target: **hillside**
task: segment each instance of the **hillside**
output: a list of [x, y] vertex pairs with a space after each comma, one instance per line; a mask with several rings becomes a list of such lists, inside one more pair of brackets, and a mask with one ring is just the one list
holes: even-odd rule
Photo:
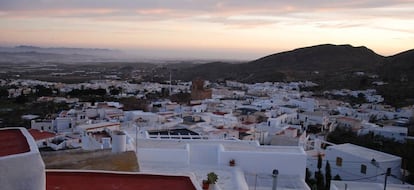
[[270, 55], [248, 63], [248, 65], [256, 67], [273, 67], [277, 66], [279, 69], [316, 71], [314, 70], [329, 71], [334, 71], [339, 68], [344, 69], [355, 69], [366, 70], [378, 65], [379, 63], [383, 62], [384, 57], [377, 54], [371, 50], [365, 47], [355, 47], [348, 45], [339, 45], [323, 44], [325, 45], [320, 45], [296, 49], [294, 50]]
[[273, 54], [247, 63], [236, 64], [213, 63], [196, 66], [182, 70], [179, 74], [182, 80], [189, 79], [200, 76], [210, 80], [221, 79], [229, 79], [252, 83], [253, 82], [303, 80], [319, 80], [321, 77], [325, 79], [331, 75], [337, 76], [338, 74], [351, 73], [359, 71], [369, 72], [373, 70], [386, 60], [384, 57], [377, 54], [371, 50], [365, 47], [353, 47], [349, 45], [334, 45], [326, 44], [316, 46], [301, 48], [290, 51]]
[[[269, 55], [250, 62], [238, 64], [222, 63], [218, 62], [192, 66], [174, 71], [174, 78], [184, 80], [190, 80], [196, 77], [201, 77], [208, 80], [218, 81], [223, 80], [234, 80], [242, 82], [250, 83], [270, 81], [298, 81], [309, 80], [319, 84], [318, 91], [347, 88], [350, 89], [359, 89], [376, 88], [385, 98], [387, 103], [398, 107], [403, 105], [414, 104], [414, 61], [414, 50], [406, 51], [393, 56], [385, 57], [377, 54], [373, 51], [365, 47], [354, 47], [350, 45], [340, 45], [325, 44], [314, 46], [301, 48], [289, 51]], [[388, 83], [387, 85], [377, 86], [372, 83], [376, 81], [383, 81]]]
[[379, 71], [384, 77], [387, 81], [403, 81], [407, 80], [410, 81], [414, 81], [414, 75], [411, 73], [414, 73], [414, 49], [413, 49], [386, 58], [386, 61]]
[[409, 50], [386, 58], [385, 62], [382, 66], [378, 68], [378, 73], [383, 81], [387, 82], [389, 84], [382, 86], [378, 87], [377, 89], [386, 99], [387, 103], [392, 104], [396, 106], [401, 106], [409, 104], [414, 104], [414, 50]]

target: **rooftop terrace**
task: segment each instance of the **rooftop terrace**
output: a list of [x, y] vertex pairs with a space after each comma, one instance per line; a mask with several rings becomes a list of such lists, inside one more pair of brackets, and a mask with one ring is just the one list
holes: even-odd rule
[[298, 154], [304, 153], [303, 149], [297, 146], [263, 146], [258, 144], [258, 142], [254, 141], [227, 140], [203, 140], [173, 139], [164, 140], [162, 139], [138, 139], [138, 148], [160, 148], [167, 149], [165, 148], [176, 149], [186, 149], [186, 144], [221, 144], [225, 150], [232, 151], [245, 151], [272, 152], [295, 153], [300, 153]]

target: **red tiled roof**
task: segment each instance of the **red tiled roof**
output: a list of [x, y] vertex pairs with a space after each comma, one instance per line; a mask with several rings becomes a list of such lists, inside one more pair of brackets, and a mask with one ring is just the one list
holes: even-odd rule
[[30, 148], [27, 142], [27, 140], [20, 130], [16, 129], [9, 129], [5, 130], [0, 130], [0, 157], [5, 156], [23, 153], [31, 151], [30, 150]]
[[35, 141], [45, 139], [51, 138], [56, 136], [56, 134], [54, 133], [44, 131], [40, 131], [36, 129], [30, 129], [28, 130], [29, 132], [35, 140]]
[[221, 112], [217, 111], [218, 112], [213, 112], [213, 114], [218, 115], [222, 115], [223, 116], [228, 113], [224, 112]]
[[242, 122], [242, 124], [249, 125], [254, 124], [254, 122], [246, 121], [244, 122]]
[[46, 174], [46, 190], [65, 189], [77, 189], [100, 190], [120, 189], [125, 190], [196, 190], [189, 177], [181, 176], [164, 176], [160, 175], [138, 174], [105, 173], [91, 172], [69, 172], [47, 171]]

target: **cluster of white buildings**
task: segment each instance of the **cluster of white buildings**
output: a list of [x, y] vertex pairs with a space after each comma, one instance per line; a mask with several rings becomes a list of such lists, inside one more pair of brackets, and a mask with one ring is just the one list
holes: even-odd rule
[[190, 90], [191, 82], [181, 82], [176, 85], [161, 84], [157, 83], [147, 82], [143, 82], [139, 84], [130, 83], [126, 81], [114, 80], [110, 79], [100, 80], [94, 80], [89, 82], [73, 84], [68, 84], [56, 82], [46, 82], [37, 80], [21, 79], [11, 79], [7, 80], [1, 79], [0, 86], [4, 86], [8, 87], [9, 98], [14, 98], [23, 95], [27, 95], [32, 93], [36, 93], [36, 87], [41, 86], [54, 89], [53, 93], [56, 95], [58, 92], [57, 90], [62, 93], [67, 93], [73, 90], [90, 89], [104, 89], [109, 94], [112, 89], [119, 89], [120, 93], [115, 96], [118, 97], [129, 97], [131, 96], [144, 97], [146, 93], [161, 92], [163, 88], [168, 90], [172, 94], [182, 92], [187, 92]]
[[[413, 115], [413, 107], [404, 108], [397, 111], [389, 107], [373, 103], [364, 104], [357, 107], [351, 107], [348, 103], [312, 97], [310, 92], [301, 92], [299, 88], [317, 85], [311, 82], [246, 84], [230, 81], [223, 85], [214, 84], [212, 99], [194, 101], [187, 105], [182, 105], [166, 100], [153, 101], [150, 106], [157, 108], [158, 112], [145, 112], [141, 110], [123, 111], [123, 105], [116, 102], [88, 103], [77, 102], [77, 107], [60, 112], [57, 117], [44, 120], [32, 120], [30, 128], [57, 134], [55, 138], [39, 139], [37, 145], [54, 149], [81, 148], [88, 150], [116, 148], [115, 152], [130, 150], [136, 151], [142, 171], [171, 173], [178, 172], [193, 172], [200, 183], [207, 171], [213, 170], [220, 175], [218, 185], [222, 189], [269, 189], [273, 184], [272, 172], [277, 169], [280, 175], [278, 186], [282, 190], [294, 185], [293, 189], [310, 189], [304, 181], [306, 168], [316, 172], [317, 155], [323, 155], [324, 165], [329, 161], [333, 176], [338, 175], [342, 180], [349, 181], [382, 182], [384, 170], [391, 169], [390, 183], [400, 183], [401, 173], [401, 158], [380, 152], [350, 144], [336, 145], [332, 144], [326, 148], [321, 146], [325, 139], [319, 133], [332, 131], [338, 127], [348, 128], [361, 135], [371, 133], [405, 143], [409, 131], [404, 126]], [[77, 88], [101, 88], [120, 87], [124, 95], [147, 91], [157, 91], [167, 87], [172, 93], [190, 90], [191, 83], [182, 83], [173, 86], [150, 83], [134, 84], [116, 81], [92, 81], [94, 82], [75, 85], [53, 84], [61, 86], [60, 90], [67, 91]], [[352, 95], [363, 93], [369, 102], [377, 102], [381, 99], [370, 101], [367, 97], [376, 97], [375, 92], [368, 91], [340, 91], [332, 93]], [[227, 166], [230, 160], [236, 161], [236, 167]]]

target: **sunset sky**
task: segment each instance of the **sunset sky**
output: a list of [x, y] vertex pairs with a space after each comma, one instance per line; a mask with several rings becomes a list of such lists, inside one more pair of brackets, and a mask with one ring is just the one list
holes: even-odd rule
[[149, 56], [195, 58], [253, 59], [272, 53], [313, 45], [329, 43], [336, 44], [350, 44], [354, 46], [365, 46], [382, 55], [390, 55], [414, 48], [414, 0], [283, 0], [128, 0], [0, 0], [0, 46], [31, 45], [46, 47], [82, 47], [119, 49], [140, 52]]

